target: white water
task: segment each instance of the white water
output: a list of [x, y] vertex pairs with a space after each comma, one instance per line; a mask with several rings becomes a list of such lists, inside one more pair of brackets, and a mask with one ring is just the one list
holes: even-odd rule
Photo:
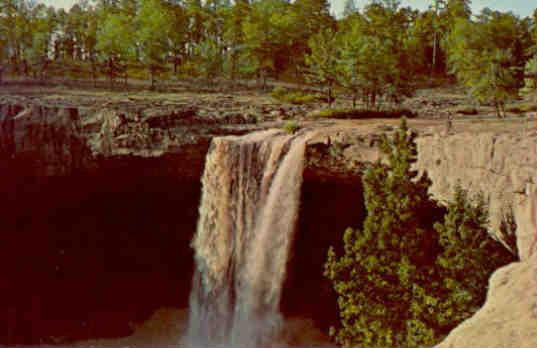
[[196, 268], [190, 300], [190, 311], [186, 345], [190, 347], [218, 347], [251, 348], [263, 346], [272, 342], [280, 329], [282, 318], [278, 311], [288, 256], [298, 212], [306, 138], [302, 136], [290, 136], [277, 131], [264, 131], [241, 137], [224, 137], [214, 139], [206, 161], [205, 173], [202, 180], [203, 188], [197, 232], [193, 240]]

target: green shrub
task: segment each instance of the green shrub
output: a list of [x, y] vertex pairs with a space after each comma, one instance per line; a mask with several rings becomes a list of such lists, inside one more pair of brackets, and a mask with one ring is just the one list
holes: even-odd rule
[[482, 197], [472, 201], [462, 189], [458, 188], [453, 202], [448, 205], [447, 212], [428, 196], [431, 182], [426, 175], [420, 176], [412, 168], [417, 159], [416, 135], [404, 122], [391, 138], [382, 136], [380, 146], [388, 164], [378, 161], [367, 168], [362, 177], [367, 215], [361, 230], [349, 228], [344, 232], [342, 253], [337, 255], [335, 249], [330, 248], [324, 274], [332, 283], [338, 298], [340, 321], [339, 326], [330, 330], [337, 343], [345, 347], [400, 347], [413, 348], [433, 345], [456, 325], [473, 314], [484, 303], [488, 278], [496, 268], [513, 260], [512, 255], [498, 243], [489, 237], [486, 230], [487, 210]]
[[272, 90], [271, 95], [274, 99], [280, 100], [288, 93], [287, 89], [286, 89], [282, 87], [278, 86]]
[[297, 121], [291, 120], [286, 122], [285, 123], [283, 126], [284, 131], [285, 131], [290, 134], [293, 134], [297, 132], [300, 128], [300, 127]]
[[271, 95], [273, 98], [283, 102], [295, 104], [304, 104], [320, 102], [324, 101], [323, 97], [317, 94], [307, 94], [303, 92], [299, 91], [290, 91], [282, 87], [275, 87], [271, 93]]
[[316, 117], [323, 118], [348, 119], [361, 119], [384, 118], [388, 118], [392, 119], [404, 117], [409, 118], [415, 118], [417, 114], [407, 109], [382, 110], [380, 111], [374, 110], [352, 109], [324, 109], [315, 114]]

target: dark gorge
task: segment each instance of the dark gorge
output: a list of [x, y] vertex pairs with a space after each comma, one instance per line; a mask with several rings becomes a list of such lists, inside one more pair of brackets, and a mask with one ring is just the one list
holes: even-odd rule
[[[0, 343], [9, 345], [51, 343], [64, 343], [95, 338], [128, 336], [133, 333], [133, 327], [144, 322], [159, 308], [188, 308], [194, 266], [191, 242], [196, 229], [202, 187], [200, 180], [204, 165], [204, 156], [165, 155], [159, 158], [145, 158], [134, 156], [100, 158], [89, 167], [79, 166], [62, 175], [44, 174], [36, 169], [43, 160], [43, 151], [28, 152], [23, 156], [15, 156], [4, 147], [2, 159], [1, 205], [0, 218], [3, 234], [0, 253], [3, 276], [0, 281], [1, 302], [0, 326], [5, 328], [0, 335]], [[360, 178], [340, 180], [336, 177], [320, 178], [306, 171], [300, 193], [300, 207], [283, 289], [280, 309], [285, 317], [313, 319], [315, 325], [324, 331], [338, 319], [334, 295], [322, 272], [328, 246], [340, 244], [342, 230], [349, 226], [359, 226], [364, 208], [356, 204], [361, 198]], [[199, 153], [207, 153], [207, 145], [200, 145]]]

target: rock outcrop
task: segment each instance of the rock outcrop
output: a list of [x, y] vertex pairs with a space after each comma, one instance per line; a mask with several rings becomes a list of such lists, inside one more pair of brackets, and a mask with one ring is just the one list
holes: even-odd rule
[[444, 201], [449, 199], [457, 182], [472, 193], [483, 193], [489, 203], [489, 211], [491, 231], [499, 237], [510, 239], [516, 229], [516, 244], [520, 258], [524, 260], [531, 255], [537, 236], [535, 230], [531, 228], [531, 215], [526, 212], [537, 187], [537, 133], [524, 135], [517, 132], [491, 133], [493, 132], [475, 133], [466, 132], [447, 136], [437, 134], [418, 138], [419, 155], [418, 168], [422, 171], [427, 171], [433, 182], [431, 192], [435, 198]]

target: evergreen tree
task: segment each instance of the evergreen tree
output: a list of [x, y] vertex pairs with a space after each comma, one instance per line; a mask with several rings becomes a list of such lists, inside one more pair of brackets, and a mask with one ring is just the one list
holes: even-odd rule
[[388, 164], [384, 165], [378, 162], [370, 166], [363, 175], [364, 196], [367, 212], [367, 216], [361, 230], [348, 229], [344, 236], [344, 254], [337, 257], [334, 249], [330, 249], [325, 267], [325, 275], [333, 282], [338, 298], [341, 326], [330, 331], [338, 343], [346, 347], [384, 347], [397, 346], [416, 347], [433, 343], [435, 333], [426, 323], [420, 313], [432, 300], [427, 294], [425, 287], [429, 282], [437, 246], [436, 235], [431, 227], [438, 208], [430, 200], [427, 192], [431, 182], [425, 175], [417, 179], [417, 173], [411, 168], [417, 157], [415, 135], [404, 121], [392, 138], [383, 137], [381, 143], [382, 152], [386, 155]]
[[537, 53], [533, 58], [528, 61], [525, 68], [525, 84], [524, 91], [527, 93], [533, 93], [537, 92]]
[[134, 31], [130, 18], [125, 14], [120, 12], [116, 13], [112, 12], [105, 17], [97, 33], [97, 37], [96, 48], [104, 61], [104, 71], [108, 78], [112, 87], [115, 80], [121, 73], [125, 73], [126, 65], [136, 56], [134, 36], [132, 34]]
[[243, 66], [243, 72], [253, 74], [261, 79], [264, 88], [266, 84], [266, 80], [269, 75], [274, 75], [281, 70], [280, 62], [289, 56], [291, 41], [291, 35], [292, 31], [290, 25], [292, 24], [293, 14], [289, 12], [290, 4], [284, 0], [262, 0], [251, 4], [248, 16], [243, 23], [244, 41], [244, 52], [247, 59], [248, 63]]
[[487, 280], [495, 269], [515, 259], [505, 247], [488, 236], [487, 228], [487, 208], [481, 195], [472, 200], [460, 187], [456, 189], [453, 201], [448, 204], [447, 212], [440, 224], [442, 211], [427, 193], [431, 183], [425, 174], [419, 177], [412, 167], [417, 157], [415, 135], [404, 122], [391, 138], [382, 136], [380, 147], [388, 164], [376, 163], [367, 168], [363, 176], [364, 197], [367, 215], [361, 230], [347, 229], [343, 237], [344, 249], [341, 257], [330, 247], [324, 275], [331, 280], [338, 299], [340, 326], [330, 330], [337, 343], [345, 347], [430, 347], [463, 320], [475, 313], [485, 300]]
[[506, 14], [485, 9], [479, 17], [477, 22], [466, 20], [459, 20], [455, 25], [449, 39], [450, 44], [449, 61], [452, 71], [463, 84], [470, 88], [471, 93], [478, 101], [483, 103], [487, 102], [492, 104], [496, 109], [498, 117], [505, 116], [504, 107], [506, 102], [516, 97], [523, 84], [523, 70], [526, 63], [528, 47], [525, 38], [524, 29], [517, 17], [510, 13]]
[[338, 44], [338, 38], [335, 32], [330, 29], [325, 29], [311, 37], [308, 43], [311, 53], [306, 56], [306, 63], [308, 67], [308, 74], [307, 76], [309, 80], [325, 87], [327, 92], [327, 101], [330, 106], [334, 98], [333, 95], [333, 89], [338, 79]]
[[232, 8], [230, 9], [229, 14], [226, 18], [226, 30], [224, 34], [224, 39], [227, 45], [229, 62], [229, 71], [231, 79], [234, 80], [239, 70], [239, 60], [244, 51], [245, 37], [243, 29], [243, 24], [248, 16], [250, 8], [248, 1], [244, 0], [238, 0]]
[[438, 233], [442, 252], [436, 260], [440, 277], [443, 282], [437, 295], [439, 299], [436, 311], [438, 325], [442, 333], [446, 334], [457, 325], [477, 311], [483, 304], [486, 297], [486, 287], [482, 286], [487, 283], [489, 278], [493, 271], [506, 264], [515, 261], [515, 257], [502, 245], [490, 237], [487, 230], [488, 220], [488, 208], [482, 195], [471, 197], [461, 187], [456, 186], [453, 200], [448, 204], [447, 212], [442, 223], [437, 223], [433, 226]]
[[166, 7], [162, 0], [141, 0], [139, 10], [136, 19], [138, 26], [137, 37], [141, 52], [141, 61], [149, 71], [151, 78], [151, 87], [154, 88], [156, 75], [163, 71], [165, 66], [167, 55], [169, 51], [169, 43], [168, 36], [172, 29], [172, 22]]
[[223, 59], [220, 48], [213, 40], [207, 40], [202, 42], [196, 47], [195, 54], [197, 64], [196, 68], [198, 73], [208, 80], [211, 80], [218, 76], [221, 73], [223, 64]]
[[405, 34], [409, 32], [409, 18], [414, 14], [406, 8], [398, 8], [398, 2], [375, 2], [365, 7], [363, 15], [348, 18], [340, 34], [341, 38], [340, 48], [341, 54], [337, 76], [339, 84], [351, 92], [355, 100], [360, 94], [366, 108], [380, 108], [382, 101], [388, 101], [398, 103], [405, 96], [411, 95], [413, 91], [412, 83], [409, 74], [412, 68], [412, 52]]

